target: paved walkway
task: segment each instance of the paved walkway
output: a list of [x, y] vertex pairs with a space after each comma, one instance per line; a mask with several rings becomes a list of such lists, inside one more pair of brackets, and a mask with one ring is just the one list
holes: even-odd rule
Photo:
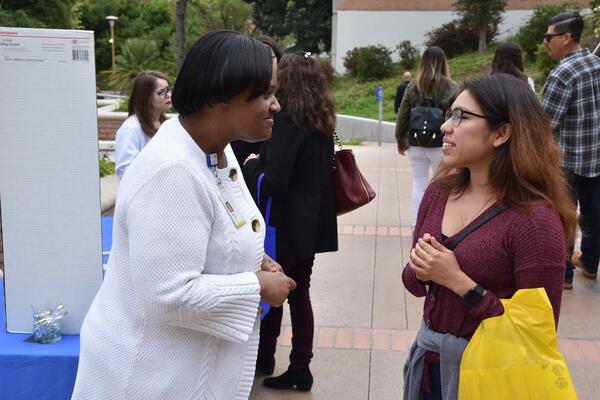
[[[374, 145], [370, 144], [353, 148], [362, 171], [377, 193], [376, 199], [367, 206], [339, 218], [339, 252], [317, 255], [311, 289], [316, 324], [314, 357], [311, 368], [316, 379], [312, 391], [308, 393], [270, 390], [262, 387], [263, 376], [257, 376], [250, 399], [305, 399], [384, 400], [400, 398], [403, 383], [402, 368], [406, 353], [419, 325], [423, 301], [414, 297], [404, 289], [401, 280], [401, 271], [407, 260], [411, 245], [410, 215], [411, 179], [410, 167], [406, 158], [398, 156], [393, 144]], [[598, 399], [600, 390], [600, 313], [600, 283], [583, 279], [576, 271], [574, 290], [564, 294], [558, 334], [560, 350], [567, 360], [580, 400]], [[288, 309], [286, 304], [282, 332], [276, 357], [275, 375], [287, 369], [291, 335]]]

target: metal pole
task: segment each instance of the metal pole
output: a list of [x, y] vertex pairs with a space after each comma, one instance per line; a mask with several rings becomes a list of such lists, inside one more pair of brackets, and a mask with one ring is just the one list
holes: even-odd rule
[[381, 98], [378, 102], [378, 146], [381, 146], [382, 134], [382, 100]]
[[110, 27], [111, 40], [111, 44], [112, 64], [112, 70], [114, 74], [115, 68], [115, 49], [114, 30], [114, 21], [110, 21], [109, 23]]
[[598, 50], [599, 48], [600, 50], [600, 43], [598, 43], [598, 44], [592, 53], [593, 54], [595, 54]]

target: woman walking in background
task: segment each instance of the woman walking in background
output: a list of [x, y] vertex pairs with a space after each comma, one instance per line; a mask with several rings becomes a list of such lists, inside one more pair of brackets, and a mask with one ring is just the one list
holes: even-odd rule
[[[296, 389], [306, 391], [311, 389], [314, 380], [309, 367], [312, 356], [314, 321], [309, 291], [310, 281], [315, 254], [337, 250], [337, 228], [333, 182], [333, 133], [335, 126], [335, 115], [333, 95], [319, 62], [307, 53], [285, 54], [279, 63], [276, 95], [282, 107], [282, 111], [276, 115], [272, 138], [261, 145], [260, 157], [250, 156], [244, 167], [244, 174], [249, 185], [255, 187], [259, 175], [264, 172], [264, 179], [261, 189], [261, 206], [272, 196], [271, 224], [276, 228], [276, 243], [277, 259], [286, 274], [297, 282], [297, 288], [288, 296], [293, 334], [289, 369], [282, 375], [264, 380], [264, 386], [277, 389]], [[282, 308], [273, 308], [262, 321], [257, 370], [270, 375], [274, 371], [276, 343], [280, 330], [282, 315]]]
[[416, 107], [431, 106], [441, 110], [439, 123], [443, 122], [443, 116], [457, 96], [460, 88], [451, 78], [447, 61], [443, 50], [433, 45], [423, 53], [415, 82], [408, 87], [403, 97], [397, 117], [396, 130], [396, 136], [399, 154], [407, 156], [411, 164], [413, 178], [412, 195], [413, 226], [416, 220], [418, 208], [429, 180], [429, 170], [436, 171], [442, 158], [441, 148], [442, 144], [439, 126], [429, 131], [430, 137], [426, 140], [415, 140], [413, 136], [421, 133], [412, 130], [411, 121], [414, 117], [413, 111]]
[[[497, 74], [466, 82], [464, 91], [458, 96], [441, 129], [444, 134], [443, 161], [436, 177], [427, 189], [420, 207], [413, 237], [413, 248], [402, 275], [403, 284], [416, 297], [425, 297], [422, 324], [405, 365], [404, 400], [456, 399], [461, 356], [478, 325], [485, 319], [504, 314], [504, 308], [500, 299], [511, 298], [518, 289], [544, 287], [554, 311], [554, 320], [558, 324], [563, 286], [566, 248], [573, 242], [576, 225], [576, 216], [566, 181], [560, 166], [560, 153], [551, 131], [548, 118], [534, 94], [525, 82], [506, 74]], [[498, 213], [469, 234], [451, 251], [448, 247], [492, 212]]]
[[503, 43], [496, 48], [491, 67], [491, 74], [500, 73], [505, 73], [516, 77], [528, 83], [532, 90], [535, 92], [535, 85], [533, 79], [524, 74], [522, 48], [516, 43], [508, 41], [508, 42]]
[[128, 117], [123, 123], [116, 134], [115, 153], [115, 172], [118, 178], [122, 179], [123, 175], [133, 160], [146, 145], [155, 134], [160, 126], [166, 119], [165, 113], [171, 106], [171, 89], [167, 77], [158, 71], [143, 71], [138, 74], [134, 80], [128, 107]]

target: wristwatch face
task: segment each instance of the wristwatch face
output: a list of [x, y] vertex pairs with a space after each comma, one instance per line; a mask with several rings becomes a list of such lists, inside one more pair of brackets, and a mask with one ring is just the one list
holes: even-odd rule
[[479, 285], [476, 286], [476, 287], [469, 290], [462, 298], [463, 303], [469, 308], [471, 308], [475, 306], [480, 302], [483, 297], [484, 291], [483, 287]]

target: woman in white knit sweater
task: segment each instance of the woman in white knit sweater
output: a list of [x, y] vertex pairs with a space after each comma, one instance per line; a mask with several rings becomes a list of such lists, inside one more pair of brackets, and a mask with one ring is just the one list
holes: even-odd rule
[[229, 143], [233, 140], [261, 141], [270, 138], [274, 112], [281, 110], [273, 94], [276, 83], [276, 63], [268, 46], [233, 31], [216, 31], [203, 36], [191, 49], [179, 73], [171, 99], [180, 116], [165, 122], [152, 140], [134, 160], [120, 185], [115, 213], [113, 249], [103, 284], [93, 302], [82, 326], [80, 359], [73, 399], [149, 400], [186, 399], [247, 399], [252, 385], [257, 352], [260, 298], [272, 306], [280, 306], [295, 285], [263, 252], [265, 224], [248, 191]]

